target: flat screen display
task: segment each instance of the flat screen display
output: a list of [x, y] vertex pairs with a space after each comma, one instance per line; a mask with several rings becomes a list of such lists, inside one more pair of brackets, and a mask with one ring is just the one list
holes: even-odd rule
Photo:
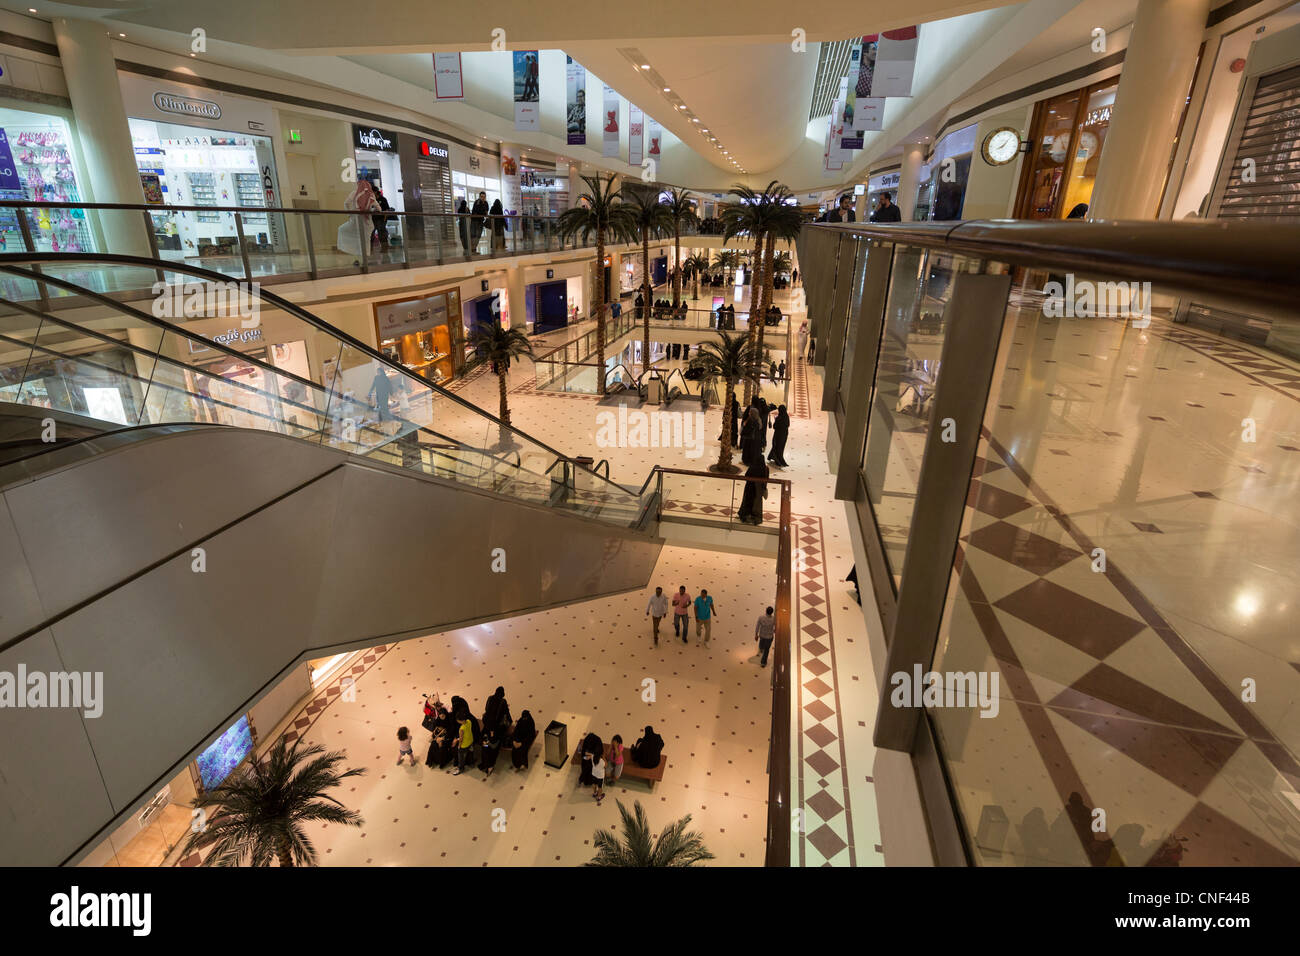
[[197, 763], [203, 788], [210, 790], [222, 783], [252, 749], [251, 729], [246, 714], [223, 733], [218, 739], [199, 755]]

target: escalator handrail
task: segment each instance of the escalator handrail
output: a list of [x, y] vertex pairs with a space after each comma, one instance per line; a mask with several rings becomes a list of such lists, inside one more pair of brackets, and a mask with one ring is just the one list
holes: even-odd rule
[[[370, 360], [378, 362], [403, 376], [415, 379], [441, 396], [550, 453], [559, 456], [560, 452], [503, 422], [497, 417], [442, 387], [423, 376], [408, 369], [347, 333], [330, 325], [294, 303], [259, 287], [258, 297], [367, 356]], [[226, 274], [181, 263], [139, 256], [110, 253], [0, 253], [0, 267], [10, 263], [94, 264], [107, 263], [174, 272], [224, 284], [236, 280]], [[50, 277], [43, 275], [37, 281], [50, 281]]]

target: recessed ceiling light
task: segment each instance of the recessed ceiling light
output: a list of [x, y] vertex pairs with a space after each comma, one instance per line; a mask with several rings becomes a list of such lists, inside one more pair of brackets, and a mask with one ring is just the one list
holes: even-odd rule
[[124, 33], [120, 33], [117, 35], [121, 38], [125, 38], [126, 36], [126, 34]]
[[649, 64], [641, 64], [641, 69], [645, 70], [649, 70], [650, 68]]
[[38, 12], [36, 8], [29, 8], [29, 12], [32, 13], [36, 13]]
[[667, 93], [672, 91], [670, 89], [670, 88], [665, 87], [664, 89], [663, 87], [663, 92]]

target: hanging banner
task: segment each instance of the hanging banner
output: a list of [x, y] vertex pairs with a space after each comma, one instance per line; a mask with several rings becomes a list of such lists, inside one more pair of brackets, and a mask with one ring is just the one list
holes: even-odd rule
[[644, 121], [643, 110], [629, 103], [629, 165], [640, 167], [644, 159], [643, 151]]
[[919, 42], [919, 27], [913, 26], [880, 33], [875, 55], [874, 74], [871, 83], [871, 95], [877, 97], [910, 97]]
[[513, 56], [513, 76], [515, 111], [515, 130], [520, 131], [540, 130], [538, 50], [514, 51]]
[[846, 101], [843, 114], [845, 134], [841, 141], [841, 149], [854, 150], [863, 148], [863, 138], [855, 126], [856, 89], [862, 54], [862, 43], [860, 39], [854, 42], [850, 51], [846, 90]]
[[845, 112], [847, 100], [848, 77], [840, 79], [840, 90], [834, 104], [831, 116], [831, 130], [829, 156], [830, 162], [842, 164], [852, 159], [851, 149], [845, 148], [844, 143], [847, 127], [845, 120]]
[[464, 98], [461, 55], [458, 51], [451, 53], [433, 53], [435, 93], [437, 100], [459, 100]]
[[662, 129], [659, 123], [653, 119], [649, 119], [646, 124], [647, 126], [648, 146], [647, 153], [648, 157], [658, 162], [661, 156], [661, 151]]
[[566, 55], [567, 144], [572, 145], [586, 145], [586, 69]]
[[611, 88], [605, 85], [603, 96], [603, 115], [602, 119], [603, 141], [602, 156], [607, 157], [617, 157], [619, 153], [619, 123], [620, 101], [618, 94]]

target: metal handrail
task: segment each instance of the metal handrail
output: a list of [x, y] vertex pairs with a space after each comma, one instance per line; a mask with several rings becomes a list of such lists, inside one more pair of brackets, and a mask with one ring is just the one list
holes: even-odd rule
[[972, 220], [954, 223], [845, 224], [807, 223], [805, 228], [863, 240], [870, 239], [958, 254], [1011, 265], [1060, 273], [1074, 272], [1161, 286], [1161, 291], [1178, 291], [1241, 308], [1244, 303], [1265, 308], [1293, 308], [1300, 289], [1300, 231], [1289, 223], [1212, 220], [1171, 222], [1111, 220], [1082, 221]]

